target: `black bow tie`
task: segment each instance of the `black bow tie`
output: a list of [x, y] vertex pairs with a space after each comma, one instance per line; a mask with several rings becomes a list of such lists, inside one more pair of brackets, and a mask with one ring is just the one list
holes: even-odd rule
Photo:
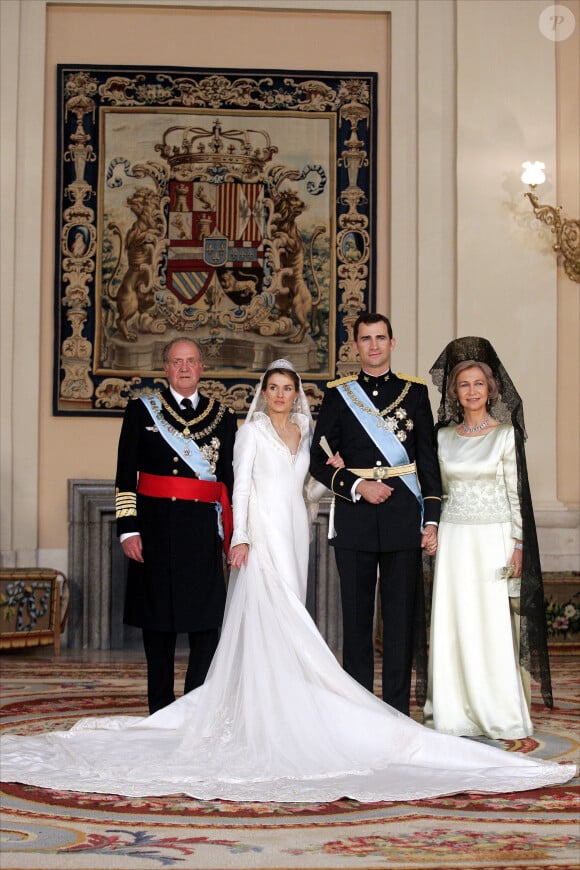
[[189, 412], [189, 413], [193, 412], [193, 406], [192, 402], [190, 398], [185, 398], [181, 400], [181, 408], [185, 413]]

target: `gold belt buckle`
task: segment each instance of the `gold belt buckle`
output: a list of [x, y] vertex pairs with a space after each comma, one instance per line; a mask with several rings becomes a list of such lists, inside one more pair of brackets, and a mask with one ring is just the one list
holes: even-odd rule
[[373, 479], [377, 481], [383, 480], [388, 477], [388, 473], [389, 469], [383, 466], [373, 468]]

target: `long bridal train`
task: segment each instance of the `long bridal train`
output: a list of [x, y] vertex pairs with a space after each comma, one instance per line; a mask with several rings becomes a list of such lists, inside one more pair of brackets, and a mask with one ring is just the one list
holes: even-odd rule
[[117, 717], [83, 719], [70, 730], [27, 737], [8, 735], [1, 739], [1, 778], [53, 789], [141, 796], [184, 793], [198, 799], [316, 802], [349, 797], [364, 802], [417, 799], [467, 791], [510, 792], [566, 782], [577, 773], [574, 765], [537, 761], [473, 741], [437, 733], [410, 720], [366, 691], [344, 672], [324, 642], [303, 605], [307, 567], [308, 522], [303, 497], [303, 483], [308, 465], [309, 420], [297, 413], [303, 437], [295, 457], [278, 438], [266, 414], [255, 413], [252, 424], [241, 427], [236, 446], [235, 526], [247, 528], [252, 540], [248, 564], [231, 578], [221, 641], [205, 685], [147, 718]]
[[20, 781], [48, 788], [141, 796], [184, 793], [200, 799], [225, 799], [243, 801], [329, 801], [346, 796], [365, 802], [389, 800], [411, 800], [463, 791], [508, 792], [564, 782], [575, 774], [574, 766], [532, 761], [516, 753], [507, 753], [467, 739], [447, 736], [422, 727], [382, 703], [344, 673], [321, 638], [297, 597], [281, 583], [272, 584], [252, 559], [232, 584], [225, 632], [209, 676], [203, 686], [148, 718], [119, 717], [83, 719], [70, 731], [21, 738], [9, 736], [2, 739], [2, 779]]

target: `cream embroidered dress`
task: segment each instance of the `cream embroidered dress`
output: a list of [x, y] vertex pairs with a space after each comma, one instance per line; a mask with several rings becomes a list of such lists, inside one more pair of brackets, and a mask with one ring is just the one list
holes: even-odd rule
[[525, 683], [518, 663], [517, 628], [518, 583], [502, 576], [502, 570], [509, 564], [515, 541], [522, 538], [521, 516], [519, 506], [514, 431], [510, 424], [501, 424], [473, 438], [458, 435], [455, 425], [441, 429], [438, 434], [438, 448], [444, 494], [433, 593], [430, 636], [428, 697], [424, 719], [438, 730], [449, 734], [511, 739], [532, 735], [533, 728], [529, 713]]
[[20, 738], [8, 735], [0, 741], [2, 778], [50, 788], [140, 796], [184, 793], [200, 799], [313, 802], [330, 801], [346, 796], [363, 801], [410, 800], [464, 791], [505, 792], [564, 782], [575, 775], [575, 766], [539, 761], [426, 729], [383, 703], [345, 673], [321, 637], [304, 606], [309, 539], [303, 487], [309, 461], [309, 417], [296, 415], [303, 436], [295, 457], [278, 438], [267, 415], [258, 413], [238, 431], [235, 452], [234, 543], [249, 542], [249, 562], [231, 577], [221, 640], [205, 684], [148, 718], [115, 717], [82, 720], [71, 731]]

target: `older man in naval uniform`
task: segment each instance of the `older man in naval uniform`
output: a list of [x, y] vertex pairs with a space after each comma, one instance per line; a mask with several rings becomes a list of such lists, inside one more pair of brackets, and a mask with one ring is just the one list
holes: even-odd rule
[[177, 633], [188, 633], [190, 653], [185, 682], [186, 693], [203, 683], [216, 648], [225, 605], [224, 549], [231, 533], [231, 497], [233, 485], [233, 448], [237, 426], [234, 412], [197, 391], [204, 366], [200, 345], [189, 339], [176, 339], [165, 346], [163, 360], [169, 387], [154, 394], [128, 402], [119, 441], [116, 481], [116, 517], [122, 548], [129, 561], [124, 623], [141, 628], [147, 662], [149, 710], [150, 714], [174, 701], [174, 659]]
[[[395, 345], [390, 322], [383, 314], [361, 314], [354, 325], [354, 347], [360, 358], [361, 370], [357, 375], [330, 382], [321, 407], [313, 439], [310, 472], [330, 489], [335, 496], [334, 535], [331, 539], [340, 579], [343, 617], [343, 667], [368, 690], [373, 691], [374, 661], [373, 627], [378, 574], [383, 628], [382, 692], [384, 700], [408, 716], [413, 650], [423, 640], [417, 636], [417, 614], [424, 613], [421, 547], [434, 556], [437, 545], [437, 530], [441, 501], [441, 482], [434, 442], [433, 421], [426, 385], [413, 378], [390, 371], [390, 354]], [[327, 464], [328, 451], [340, 452], [346, 467], [336, 470]]]

